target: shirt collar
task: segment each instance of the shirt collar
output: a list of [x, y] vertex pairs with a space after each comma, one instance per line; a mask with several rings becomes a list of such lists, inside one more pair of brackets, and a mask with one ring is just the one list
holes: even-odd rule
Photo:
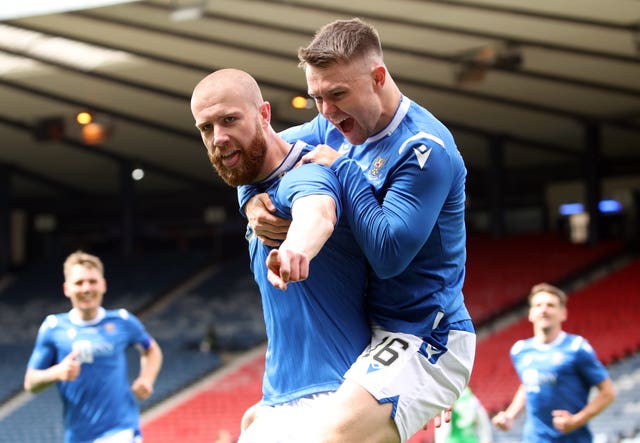
[[80, 314], [77, 309], [74, 308], [69, 311], [69, 318], [71, 322], [75, 325], [80, 326], [91, 326], [97, 324], [104, 319], [106, 315], [106, 311], [103, 307], [99, 307], [95, 318], [87, 321], [81, 319]]
[[267, 177], [263, 180], [257, 183], [267, 183], [285, 173], [294, 167], [294, 166], [298, 161], [304, 148], [307, 146], [305, 142], [299, 140], [292, 145], [291, 148], [279, 166]]

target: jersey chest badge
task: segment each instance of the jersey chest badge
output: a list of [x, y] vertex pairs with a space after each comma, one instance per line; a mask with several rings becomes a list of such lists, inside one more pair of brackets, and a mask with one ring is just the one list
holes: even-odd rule
[[386, 162], [387, 160], [381, 157], [377, 157], [374, 161], [371, 168], [369, 172], [369, 176], [374, 179], [378, 177], [382, 168]]

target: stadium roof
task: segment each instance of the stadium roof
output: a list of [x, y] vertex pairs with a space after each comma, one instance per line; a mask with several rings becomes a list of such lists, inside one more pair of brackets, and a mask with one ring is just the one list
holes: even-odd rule
[[[520, 199], [551, 181], [583, 178], [587, 175], [640, 175], [640, 2], [633, 0], [562, 2], [540, 0], [148, 0], [63, 12], [17, 17], [8, 13], [0, 16], [0, 168], [6, 175], [13, 205], [47, 202], [68, 202], [70, 197], [123, 195], [123, 171], [144, 167], [145, 178], [135, 183], [135, 195], [191, 195], [205, 192], [211, 200], [232, 201], [235, 194], [212, 172], [189, 112], [189, 97], [196, 82], [215, 69], [237, 66], [256, 76], [273, 108], [276, 130], [313, 118], [315, 109], [296, 110], [290, 104], [292, 96], [306, 93], [304, 75], [297, 67], [296, 49], [308, 42], [317, 28], [334, 19], [358, 16], [374, 24], [381, 34], [387, 65], [403, 92], [432, 111], [452, 129], [469, 168], [471, 202], [482, 202], [495, 174], [503, 176], [505, 201]], [[74, 116], [83, 109], [92, 112], [99, 123], [111, 129], [106, 139], [93, 145], [84, 138]]]

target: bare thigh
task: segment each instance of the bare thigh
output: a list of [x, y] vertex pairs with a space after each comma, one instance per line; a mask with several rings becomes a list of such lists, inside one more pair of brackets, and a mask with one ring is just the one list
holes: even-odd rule
[[312, 439], [313, 443], [400, 443], [400, 437], [392, 417], [393, 404], [389, 403], [380, 404], [369, 392], [353, 381], [346, 380], [326, 405], [325, 413], [321, 414], [317, 422], [319, 439]]

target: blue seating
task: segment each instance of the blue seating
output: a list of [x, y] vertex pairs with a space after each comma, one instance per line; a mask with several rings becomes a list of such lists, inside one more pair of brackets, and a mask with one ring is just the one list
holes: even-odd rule
[[[217, 349], [247, 349], [265, 340], [264, 326], [259, 294], [245, 264], [232, 261], [228, 266], [213, 275], [188, 294], [181, 294], [168, 304], [141, 317], [147, 329], [163, 348], [164, 364], [156, 382], [154, 395], [140, 404], [142, 411], [150, 408], [222, 366], [222, 359]], [[39, 266], [34, 268], [48, 278], [37, 277], [36, 271], [25, 271], [0, 294], [0, 320], [5, 330], [0, 339], [0, 352], [3, 358], [0, 364], [0, 403], [22, 390], [22, 379], [38, 328], [45, 316], [53, 312], [63, 312], [69, 309], [69, 303], [58, 284], [62, 285], [61, 261], [49, 267]], [[105, 298], [105, 307], [125, 307], [134, 312], [159, 296], [163, 295], [201, 270], [207, 262], [202, 255], [188, 256], [162, 254], [122, 262], [115, 257], [103, 257], [109, 290]], [[54, 387], [34, 396], [26, 396], [29, 400], [1, 420], [0, 441], [43, 443], [62, 440], [62, 404]], [[129, 377], [132, 381], [139, 371], [139, 357], [136, 350], [130, 348], [128, 352], [129, 366]], [[217, 342], [210, 351], [202, 352], [199, 345], [213, 326]], [[54, 266], [59, 274], [51, 285]], [[31, 280], [29, 284], [22, 284], [23, 279]], [[41, 296], [46, 290], [50, 291], [47, 296]]]

